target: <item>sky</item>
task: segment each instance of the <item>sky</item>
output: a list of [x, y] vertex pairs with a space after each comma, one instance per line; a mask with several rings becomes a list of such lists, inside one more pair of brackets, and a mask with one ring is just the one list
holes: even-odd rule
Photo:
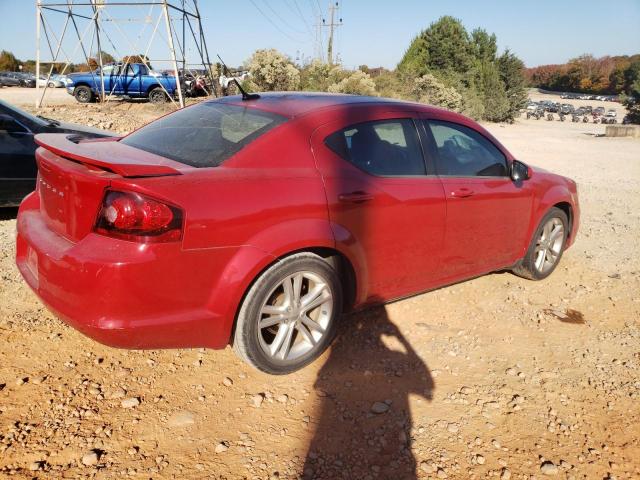
[[[450, 15], [460, 19], [469, 32], [479, 26], [497, 35], [499, 50], [509, 48], [529, 66], [563, 62], [587, 52], [596, 56], [640, 53], [640, 0], [597, 1], [593, 0], [439, 0], [397, 0], [393, 2], [380, 0], [340, 0], [335, 19], [343, 24], [336, 28], [335, 46], [342, 64], [353, 69], [359, 65], [395, 67], [413, 38], [422, 30], [443, 15]], [[295, 60], [304, 61], [317, 55], [316, 24], [321, 17], [329, 24], [328, 6], [331, 2], [323, 0], [199, 0], [203, 28], [212, 60], [218, 52], [229, 66], [238, 66], [248, 59], [253, 51], [260, 48], [276, 48]], [[35, 0], [0, 0], [0, 50], [9, 50], [22, 60], [35, 58]], [[150, 7], [113, 7], [109, 9], [111, 17], [120, 21], [110, 23], [104, 29], [111, 32], [103, 50], [127, 55], [134, 46], [142, 51], [160, 13], [159, 6], [148, 18], [147, 24], [131, 21], [148, 15]], [[166, 41], [160, 37], [165, 26], [160, 22], [150, 54], [151, 58], [166, 58]], [[52, 37], [62, 31], [64, 15], [47, 13], [46, 17]], [[81, 61], [79, 50], [72, 54], [75, 43], [70, 36], [62, 48], [75, 61]], [[326, 56], [328, 28], [322, 27], [322, 46]], [[188, 56], [194, 57], [196, 49], [190, 44]], [[63, 3], [67, 0], [42, 0], [49, 3]], [[179, 5], [181, 0], [170, 0]]]

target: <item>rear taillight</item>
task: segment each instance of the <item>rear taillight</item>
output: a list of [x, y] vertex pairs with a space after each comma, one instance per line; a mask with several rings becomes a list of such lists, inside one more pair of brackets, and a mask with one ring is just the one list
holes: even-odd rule
[[95, 228], [96, 233], [104, 235], [143, 243], [176, 241], [181, 239], [183, 214], [179, 208], [134, 192], [110, 191], [105, 195]]

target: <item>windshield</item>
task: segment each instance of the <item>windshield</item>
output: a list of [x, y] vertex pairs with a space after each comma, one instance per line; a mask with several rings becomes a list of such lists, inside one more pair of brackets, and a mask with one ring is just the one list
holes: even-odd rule
[[251, 142], [278, 125], [286, 121], [286, 117], [245, 107], [223, 104], [216, 102], [205, 102], [178, 111], [160, 119], [134, 132], [120, 141], [124, 144], [195, 167], [213, 167], [218, 166]]

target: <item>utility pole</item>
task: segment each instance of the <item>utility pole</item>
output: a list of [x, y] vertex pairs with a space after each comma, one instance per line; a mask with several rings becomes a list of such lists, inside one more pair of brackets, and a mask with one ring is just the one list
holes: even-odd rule
[[331, 1], [329, 5], [329, 14], [330, 22], [328, 25], [323, 18], [323, 26], [329, 27], [329, 33], [327, 53], [327, 60], [330, 65], [333, 64], [333, 48], [334, 36], [335, 28], [342, 26], [342, 19], [341, 17], [337, 23], [335, 21], [335, 14], [339, 9], [339, 3]]
[[36, 67], [36, 97], [37, 99], [35, 104], [36, 108], [40, 108], [42, 100], [39, 95], [39, 88], [40, 68], [40, 50], [41, 28], [42, 17], [41, 14], [41, 4], [40, 0], [37, 0], [36, 3]]

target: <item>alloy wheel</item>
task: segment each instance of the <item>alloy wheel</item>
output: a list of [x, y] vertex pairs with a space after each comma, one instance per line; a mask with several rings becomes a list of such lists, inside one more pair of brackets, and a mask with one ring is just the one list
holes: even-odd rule
[[257, 320], [258, 324], [257, 333], [260, 347], [272, 361], [282, 364], [292, 363], [301, 357], [312, 353], [317, 348], [328, 330], [333, 310], [333, 296], [328, 282], [316, 273], [308, 271], [300, 271], [286, 277], [268, 294], [259, 312]]
[[564, 242], [564, 226], [562, 221], [556, 217], [552, 217], [544, 225], [537, 241], [534, 253], [534, 265], [537, 271], [543, 274], [550, 270], [557, 262], [561, 254]]

